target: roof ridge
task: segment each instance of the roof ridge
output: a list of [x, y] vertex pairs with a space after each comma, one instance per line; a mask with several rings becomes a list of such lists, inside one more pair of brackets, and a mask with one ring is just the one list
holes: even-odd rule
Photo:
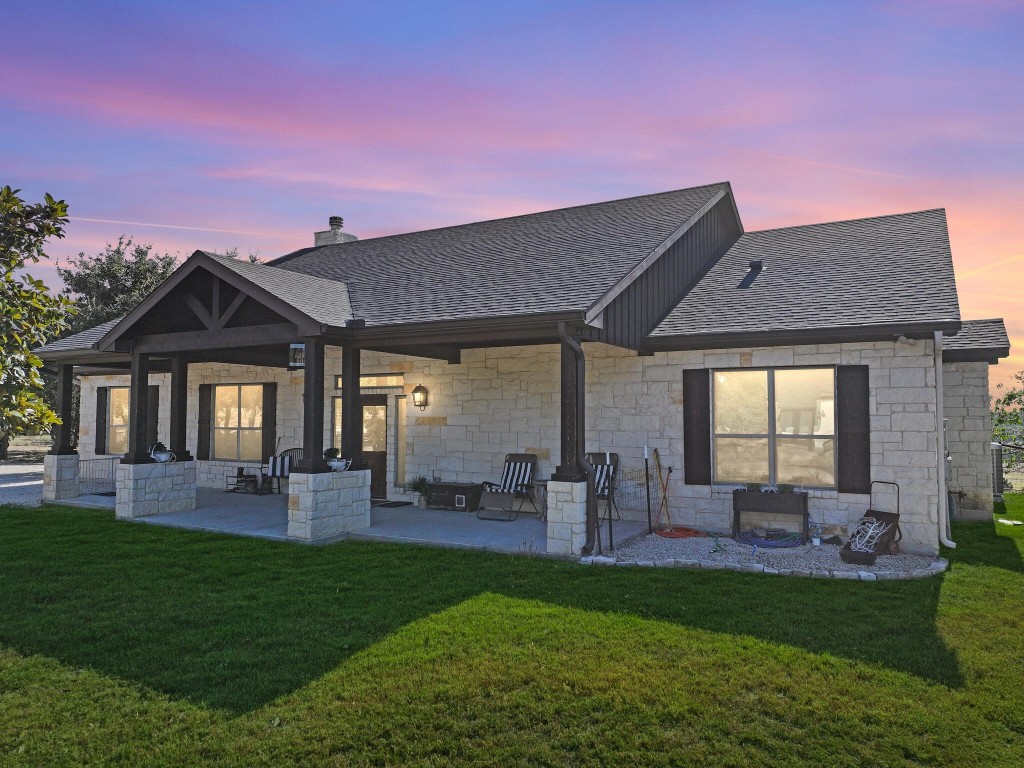
[[381, 240], [433, 233], [517, 219], [523, 219], [535, 216], [590, 208], [633, 200], [637, 200], [718, 187], [730, 188], [730, 181], [722, 181], [708, 184], [625, 197], [602, 201], [559, 207], [526, 213], [443, 226], [360, 239], [349, 243], [335, 243], [299, 249], [264, 263], [272, 266], [279, 262], [283, 263], [299, 255], [305, 255], [323, 248], [350, 245], [354, 243], [376, 242]]
[[776, 227], [746, 231], [744, 235], [750, 235], [773, 232], [820, 227], [859, 222], [866, 222], [920, 214], [940, 212], [945, 215], [946, 208], [942, 207], [895, 213], [836, 220], [780, 227]]

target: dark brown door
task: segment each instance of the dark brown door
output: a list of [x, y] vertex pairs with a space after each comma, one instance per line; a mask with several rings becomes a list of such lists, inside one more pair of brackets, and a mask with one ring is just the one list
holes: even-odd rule
[[387, 395], [368, 395], [361, 398], [363, 427], [362, 450], [361, 458], [364, 464], [371, 472], [371, 497], [377, 499], [387, 498]]

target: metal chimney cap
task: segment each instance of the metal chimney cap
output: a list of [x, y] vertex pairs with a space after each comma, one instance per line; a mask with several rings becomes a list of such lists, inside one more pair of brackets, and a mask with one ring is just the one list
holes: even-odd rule
[[343, 217], [339, 216], [329, 216], [329, 227], [332, 229], [341, 229], [344, 225], [344, 221]]

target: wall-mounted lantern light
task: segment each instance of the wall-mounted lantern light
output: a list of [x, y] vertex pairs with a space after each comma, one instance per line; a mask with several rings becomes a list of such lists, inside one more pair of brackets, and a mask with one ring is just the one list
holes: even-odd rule
[[429, 402], [429, 392], [427, 388], [422, 385], [417, 385], [412, 391], [413, 404], [422, 410], [425, 410]]
[[288, 370], [299, 370], [304, 368], [305, 362], [305, 345], [301, 343], [294, 343], [289, 345]]

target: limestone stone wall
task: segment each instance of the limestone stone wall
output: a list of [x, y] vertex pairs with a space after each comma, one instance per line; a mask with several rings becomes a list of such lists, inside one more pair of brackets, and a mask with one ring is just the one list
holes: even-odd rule
[[[935, 383], [931, 341], [923, 340], [907, 345], [892, 341], [786, 347], [658, 353], [647, 357], [602, 344], [587, 344], [587, 450], [619, 452], [625, 466], [641, 467], [643, 445], [659, 449], [664, 464], [675, 468], [668, 493], [674, 522], [725, 532], [730, 528], [732, 486], [686, 486], [683, 482], [683, 368], [861, 364], [870, 366], [872, 478], [900, 483], [906, 548], [922, 552], [936, 552], [938, 496]], [[538, 454], [540, 478], [549, 478], [559, 460], [559, 353], [557, 345], [465, 350], [458, 366], [427, 359], [365, 352], [361, 361], [364, 373], [402, 372], [405, 376], [405, 394], [420, 383], [430, 390], [430, 405], [421, 412], [408, 397], [395, 396], [388, 402], [392, 411], [403, 408], [407, 419], [405, 478], [421, 475], [459, 481], [495, 480], [500, 476], [505, 454], [524, 451]], [[278, 381], [278, 431], [283, 449], [301, 444], [301, 372], [243, 366], [194, 365], [189, 372], [189, 414], [196, 413], [198, 383]], [[868, 506], [868, 496], [816, 489], [810, 502], [812, 520], [836, 529], [856, 522]], [[389, 412], [389, 495], [394, 496], [395, 415]], [[333, 376], [341, 371], [339, 354], [328, 348], [328, 398], [333, 394]], [[96, 397], [83, 386], [83, 426], [90, 422], [87, 410]], [[205, 481], [218, 488], [224, 481], [221, 468], [213, 468]], [[198, 419], [189, 415], [189, 442], [194, 447]], [[645, 512], [624, 509], [623, 516], [640, 518]], [[891, 499], [881, 498], [879, 505], [888, 510]]]
[[586, 540], [586, 483], [575, 483], [550, 481], [548, 485], [547, 506], [547, 554], [579, 555]]
[[77, 497], [80, 493], [79, 472], [79, 456], [74, 454], [59, 455], [47, 453], [44, 457], [43, 488], [42, 495], [43, 501], [56, 501], [64, 499]]
[[118, 518], [130, 519], [152, 515], [188, 511], [196, 508], [196, 471], [195, 462], [176, 462], [174, 463], [119, 464], [116, 471], [116, 500], [115, 513]]
[[308, 541], [320, 541], [337, 537], [345, 533], [365, 528], [370, 525], [370, 471], [365, 470], [313, 474], [293, 473], [290, 480], [288, 536]]
[[946, 423], [946, 446], [950, 455], [951, 473], [949, 488], [953, 493], [963, 493], [961, 504], [964, 515], [969, 518], [984, 519], [991, 516], [993, 508], [992, 471], [990, 448], [992, 429], [989, 392], [988, 364], [984, 362], [958, 362], [943, 364], [944, 416]]

